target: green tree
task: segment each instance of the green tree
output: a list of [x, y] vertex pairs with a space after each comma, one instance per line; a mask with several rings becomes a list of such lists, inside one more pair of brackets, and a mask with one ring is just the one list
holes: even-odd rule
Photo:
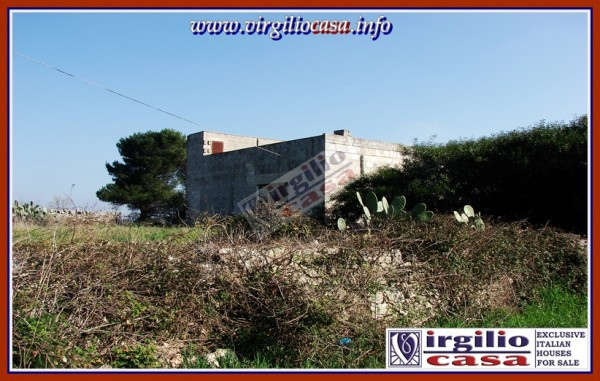
[[168, 128], [158, 132], [149, 131], [144, 133], [137, 133], [125, 138], [121, 138], [117, 144], [118, 150], [124, 162], [115, 161], [111, 164], [106, 163], [107, 170], [112, 177], [113, 182], [106, 185], [97, 191], [97, 196], [100, 200], [117, 205], [127, 205], [130, 209], [139, 210], [139, 221], [147, 221], [153, 219], [160, 219], [175, 220], [179, 217], [183, 217], [185, 198], [185, 181], [186, 137], [182, 133]]

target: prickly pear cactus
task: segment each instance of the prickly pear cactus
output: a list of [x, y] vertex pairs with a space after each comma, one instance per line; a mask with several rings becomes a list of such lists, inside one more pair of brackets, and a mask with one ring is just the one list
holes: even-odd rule
[[341, 231], [345, 231], [347, 228], [346, 222], [344, 218], [338, 218], [337, 223], [338, 229]]
[[364, 207], [365, 206], [363, 202], [362, 198], [359, 192], [356, 192], [356, 195], [359, 202], [362, 207]]
[[384, 196], [380, 201], [374, 192], [370, 191], [365, 197], [364, 202], [359, 192], [356, 192], [357, 199], [363, 210], [363, 217], [368, 225], [369, 225], [373, 217], [381, 217], [397, 219], [412, 219], [421, 222], [430, 222], [435, 214], [431, 211], [427, 211], [425, 203], [420, 203], [416, 205], [409, 211], [405, 211], [406, 202], [406, 198], [403, 196], [396, 197], [390, 204]]
[[424, 203], [420, 203], [416, 205], [411, 209], [410, 213], [413, 218], [415, 218], [422, 213], [426, 211], [426, 206]]
[[463, 207], [464, 213], [460, 214], [460, 213], [454, 210], [454, 215], [457, 221], [461, 223], [465, 224], [478, 231], [482, 231], [485, 230], [485, 225], [481, 217], [480, 213], [476, 214], [473, 207], [469, 205], [466, 205]]
[[371, 191], [367, 195], [365, 200], [365, 204], [366, 206], [369, 210], [372, 215], [376, 214], [378, 212], [379, 202], [375, 193]]
[[466, 216], [470, 218], [471, 217], [475, 217], [475, 213], [473, 207], [469, 205], [465, 205], [463, 209]]
[[46, 219], [48, 213], [46, 208], [42, 207], [38, 205], [34, 205], [33, 202], [20, 204], [18, 201], [14, 201], [12, 209], [12, 215], [13, 219], [17, 219], [23, 221], [42, 221]]
[[435, 214], [431, 211], [424, 211], [416, 216], [416, 220], [422, 222], [430, 222], [432, 219], [434, 215]]

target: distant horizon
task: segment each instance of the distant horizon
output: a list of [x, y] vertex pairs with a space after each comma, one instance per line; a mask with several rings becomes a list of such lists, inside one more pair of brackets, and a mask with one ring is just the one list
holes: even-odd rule
[[[11, 59], [11, 180], [13, 200], [49, 206], [54, 197], [71, 198], [75, 206], [110, 211], [113, 207], [96, 199], [95, 192], [111, 180], [104, 163], [121, 159], [115, 147], [118, 140], [134, 133], [171, 128], [189, 135], [203, 130], [284, 140], [292, 140], [348, 128], [354, 137], [411, 145], [414, 141], [444, 143], [452, 140], [473, 139], [533, 126], [540, 122], [567, 122], [590, 113], [590, 59], [589, 10], [468, 11], [320, 10], [167, 11], [96, 12], [26, 11], [11, 10]], [[260, 14], [267, 21], [282, 22], [288, 14], [309, 20], [348, 20], [354, 24], [359, 14], [371, 22], [383, 14], [393, 25], [393, 31], [374, 40], [364, 35], [285, 35], [277, 42], [265, 35], [193, 35], [188, 28], [190, 20], [232, 20], [240, 23], [257, 21]], [[78, 80], [18, 55], [15, 51], [89, 82]], [[154, 110], [124, 97], [150, 105]]]

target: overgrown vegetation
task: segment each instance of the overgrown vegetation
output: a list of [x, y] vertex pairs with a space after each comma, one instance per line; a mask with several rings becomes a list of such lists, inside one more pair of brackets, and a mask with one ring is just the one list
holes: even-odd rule
[[381, 169], [373, 174], [356, 179], [334, 198], [339, 202], [332, 215], [357, 219], [363, 211], [356, 205], [355, 196], [357, 191], [363, 193], [373, 191], [377, 194], [404, 194], [408, 199], [423, 201], [437, 213], [450, 213], [465, 204], [475, 205], [484, 215], [501, 217], [506, 220], [526, 218], [531, 222], [542, 226], [548, 224], [581, 234], [587, 233], [587, 172], [588, 120], [586, 115], [567, 123], [540, 123], [530, 128], [508, 132], [478, 139], [454, 141], [444, 144], [424, 143], [405, 148], [408, 157], [402, 170], [390, 167]]
[[[580, 238], [551, 228], [535, 229], [523, 222], [503, 223], [487, 221], [484, 232], [466, 228], [451, 215], [439, 215], [427, 224], [407, 219], [374, 219], [371, 234], [326, 229], [318, 224], [307, 227], [304, 222], [291, 223], [267, 240], [255, 236], [241, 220], [207, 217], [198, 228], [121, 227], [97, 225], [78, 226], [73, 237], [71, 226], [19, 227], [14, 231], [13, 264], [13, 362], [20, 368], [177, 367], [210, 367], [205, 354], [227, 347], [236, 357], [218, 359], [221, 367], [284, 368], [365, 368], [385, 366], [385, 326], [429, 326], [441, 322], [479, 325], [504, 312], [511, 316], [526, 316], [519, 324], [544, 325], [544, 315], [533, 318], [536, 303], [551, 305], [577, 294], [577, 303], [563, 303], [547, 324], [555, 324], [557, 314], [573, 313], [581, 317], [586, 283], [586, 252]], [[575, 325], [585, 325], [585, 318], [565, 320]], [[548, 285], [560, 287], [561, 292], [547, 294]], [[340, 338], [352, 338], [350, 345], [340, 345]]]
[[[15, 206], [13, 238], [13, 363], [18, 368], [217, 368], [379, 368], [385, 365], [385, 327], [587, 327], [587, 239], [564, 230], [585, 233], [587, 221], [587, 117], [581, 117], [568, 124], [545, 124], [484, 139], [412, 146], [404, 169], [386, 168], [351, 182], [337, 197], [337, 229], [327, 227], [309, 217], [280, 215], [265, 207], [263, 219], [273, 222], [275, 230], [253, 231], [245, 219], [201, 214], [195, 227], [119, 226], [110, 218], [100, 219], [76, 215], [64, 219], [36, 218], [40, 213], [33, 204]], [[176, 217], [168, 201], [148, 207], [114, 199], [141, 209], [144, 218]], [[162, 191], [180, 192], [177, 174], [171, 173]], [[119, 172], [103, 191], [119, 196]], [[122, 140], [120, 149], [131, 143], [134, 153], [149, 136], [139, 135], [134, 142]], [[437, 215], [420, 202], [405, 210], [407, 197], [411, 202], [426, 201]], [[377, 195], [399, 195], [391, 203]], [[108, 171], [124, 166], [115, 162]]]

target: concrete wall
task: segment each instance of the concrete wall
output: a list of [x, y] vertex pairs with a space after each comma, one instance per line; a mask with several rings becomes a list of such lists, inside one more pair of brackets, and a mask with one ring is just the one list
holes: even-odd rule
[[[400, 151], [401, 146], [397, 144], [356, 138], [346, 135], [325, 134], [297, 140], [283, 141], [206, 132], [189, 135], [187, 145], [187, 202], [191, 212], [198, 211], [225, 214], [239, 214], [238, 202], [253, 194], [259, 185], [266, 185], [323, 151], [328, 158], [336, 152], [342, 152], [344, 157], [343, 170], [330, 170], [325, 173], [325, 181], [330, 184], [335, 183], [339, 188], [352, 177], [371, 172], [384, 165], [402, 165], [403, 157]], [[225, 153], [212, 154], [206, 150], [211, 141], [223, 141]], [[336, 191], [327, 194], [327, 200]]]
[[[345, 155], [345, 160], [351, 163], [349, 167], [351, 175], [358, 176], [372, 172], [382, 166], [391, 166], [402, 165], [404, 158], [400, 151], [401, 145], [392, 143], [362, 139], [348, 136], [325, 134], [325, 152], [328, 157], [335, 152], [343, 152]], [[346, 181], [348, 176], [337, 176], [341, 182]], [[329, 200], [331, 195], [336, 192], [327, 194], [327, 200]], [[327, 179], [330, 181], [334, 180], [329, 178]], [[339, 186], [345, 185], [342, 183]]]
[[[191, 211], [207, 211], [212, 213], [229, 214], [239, 214], [238, 202], [254, 193], [257, 189], [257, 185], [267, 184], [314, 156], [324, 151], [325, 147], [325, 140], [324, 135], [301, 139], [262, 145], [260, 149], [255, 146], [230, 151], [219, 154], [207, 155], [200, 149], [206, 139], [215, 139], [213, 135], [203, 135], [195, 134], [188, 137], [187, 186], [187, 202]], [[244, 144], [245, 139], [239, 139], [234, 144]], [[226, 150], [229, 145], [225, 142]], [[252, 138], [256, 145], [256, 138]]]

